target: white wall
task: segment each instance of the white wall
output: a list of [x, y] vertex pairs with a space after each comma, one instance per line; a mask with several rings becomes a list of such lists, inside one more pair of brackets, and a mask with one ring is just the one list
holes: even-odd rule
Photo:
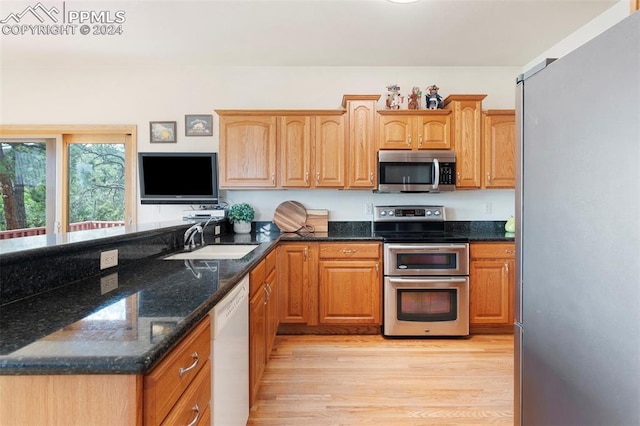
[[[423, 88], [434, 83], [439, 86], [444, 97], [450, 94], [488, 94], [482, 106], [486, 109], [514, 108], [514, 79], [520, 71], [519, 67], [434, 67], [428, 68], [376, 67], [208, 67], [170, 63], [161, 68], [115, 63], [109, 67], [98, 67], [88, 63], [62, 61], [38, 67], [37, 60], [29, 64], [2, 63], [1, 119], [3, 124], [136, 124], [138, 128], [138, 151], [218, 151], [217, 118], [214, 113], [214, 135], [210, 137], [184, 137], [184, 115], [213, 113], [213, 109], [339, 109], [343, 94], [381, 94], [381, 109], [387, 84], [398, 83], [405, 95], [414, 84]], [[274, 208], [282, 201], [291, 199], [300, 201], [308, 208], [330, 209], [330, 220], [370, 220], [364, 209], [364, 203], [383, 204], [433, 203], [447, 206], [450, 219], [463, 220], [506, 220], [513, 212], [513, 191], [458, 191], [454, 193], [426, 195], [385, 195], [364, 191], [315, 190], [311, 191], [225, 191], [224, 196], [231, 202], [249, 202], [257, 208], [257, 220], [272, 220]], [[174, 144], [149, 144], [149, 121], [175, 121], [178, 125], [178, 142]], [[138, 206], [138, 223], [181, 218], [182, 206], [145, 206]], [[490, 203], [492, 213], [484, 213], [484, 203]]]
[[630, 7], [629, 0], [619, 0], [615, 5], [591, 21], [532, 60], [523, 67], [523, 71], [527, 71], [547, 58], [561, 58], [578, 47], [600, 34], [625, 18], [629, 16]]

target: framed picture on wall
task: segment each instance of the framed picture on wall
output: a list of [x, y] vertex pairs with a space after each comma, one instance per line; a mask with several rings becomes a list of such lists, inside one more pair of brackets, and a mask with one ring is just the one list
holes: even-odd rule
[[150, 143], [176, 143], [176, 121], [154, 121], [150, 123]]
[[185, 136], [213, 136], [212, 127], [212, 115], [185, 115]]

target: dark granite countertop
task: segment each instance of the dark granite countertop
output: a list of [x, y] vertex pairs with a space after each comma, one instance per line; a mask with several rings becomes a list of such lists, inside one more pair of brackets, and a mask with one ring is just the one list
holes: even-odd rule
[[[354, 223], [335, 223], [326, 234], [280, 234], [276, 227], [268, 223], [254, 223], [254, 232], [250, 234], [229, 234], [216, 238], [215, 243], [256, 243], [259, 247], [243, 258], [235, 260], [163, 260], [166, 254], [131, 262], [102, 274], [68, 284], [43, 293], [0, 306], [0, 375], [37, 374], [145, 374], [247, 274], [280, 241], [373, 241], [368, 223]], [[513, 237], [506, 236], [500, 226], [476, 226], [460, 224], [456, 232], [464, 232], [471, 241], [513, 241]]]

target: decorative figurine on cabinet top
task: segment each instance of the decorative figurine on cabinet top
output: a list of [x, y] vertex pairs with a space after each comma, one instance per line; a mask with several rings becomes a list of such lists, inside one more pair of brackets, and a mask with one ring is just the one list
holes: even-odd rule
[[419, 109], [420, 107], [420, 103], [422, 92], [419, 88], [419, 87], [414, 86], [412, 89], [411, 93], [408, 97], [408, 109]]
[[400, 109], [400, 106], [404, 99], [399, 92], [400, 88], [397, 84], [387, 86], [387, 89], [390, 93], [387, 95], [386, 104], [387, 109]]
[[426, 105], [427, 109], [442, 109], [443, 107], [442, 97], [438, 93], [439, 88], [435, 84], [426, 88], [428, 94], [426, 96]]

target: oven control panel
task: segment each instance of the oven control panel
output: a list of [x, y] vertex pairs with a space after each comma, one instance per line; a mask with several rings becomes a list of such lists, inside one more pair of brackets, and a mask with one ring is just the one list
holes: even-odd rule
[[374, 221], [445, 221], [445, 210], [444, 206], [376, 206], [374, 209]]

